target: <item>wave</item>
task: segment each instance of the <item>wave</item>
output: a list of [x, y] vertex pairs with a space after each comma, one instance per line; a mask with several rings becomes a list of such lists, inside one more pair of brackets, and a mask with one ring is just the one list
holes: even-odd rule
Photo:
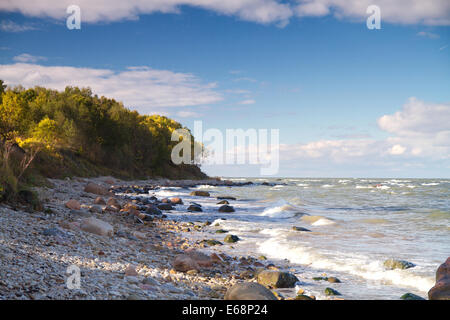
[[289, 244], [285, 239], [278, 240], [278, 239], [273, 238], [263, 242], [259, 245], [258, 250], [263, 254], [272, 259], [287, 259], [292, 263], [309, 266], [314, 269], [324, 270], [331, 270], [337, 272], [342, 272], [350, 274], [369, 280], [374, 280], [399, 286], [407, 286], [418, 290], [425, 293], [434, 285], [434, 279], [430, 276], [426, 277], [416, 273], [420, 267], [416, 267], [408, 270], [386, 270], [383, 265], [383, 261], [379, 260], [372, 260], [365, 256], [361, 255], [350, 255], [335, 251], [331, 256], [320, 253], [316, 248], [310, 248], [300, 245], [298, 242]]
[[335, 224], [336, 222], [330, 219], [326, 218], [322, 216], [314, 216], [306, 215], [301, 217], [301, 219], [306, 222], [309, 223], [314, 226], [319, 226]]
[[267, 208], [259, 215], [263, 216], [266, 216], [274, 218], [291, 218], [299, 215], [306, 214], [300, 210], [301, 209], [293, 205], [282, 199], [274, 203], [273, 206]]

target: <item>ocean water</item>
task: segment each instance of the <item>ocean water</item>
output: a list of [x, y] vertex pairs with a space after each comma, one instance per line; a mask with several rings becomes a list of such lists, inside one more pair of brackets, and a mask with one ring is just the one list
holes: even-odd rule
[[[240, 178], [229, 180], [242, 181], [253, 181], [254, 185], [239, 187], [222, 187], [200, 186], [191, 189], [165, 188], [152, 193], [159, 197], [182, 196], [185, 204], [168, 214], [169, 218], [186, 221], [210, 221], [243, 239], [233, 246], [227, 244], [213, 248], [229, 254], [258, 256], [264, 255], [275, 264], [289, 262], [300, 281], [298, 286], [320, 299], [325, 297], [323, 293], [324, 288], [331, 287], [341, 292], [344, 299], [397, 299], [407, 291], [427, 298], [427, 291], [434, 285], [436, 268], [450, 256], [450, 180], [442, 179], [305, 179], [301, 178], [271, 179]], [[218, 213], [217, 199], [188, 196], [193, 189], [210, 191], [212, 197], [223, 196], [232, 196], [238, 199], [229, 203], [237, 210], [233, 213]], [[402, 270], [386, 270], [382, 264], [388, 258], [407, 260], [417, 265], [413, 268]], [[223, 240], [224, 234], [214, 234], [216, 227], [210, 226], [209, 231], [185, 233], [186, 237]], [[189, 213], [185, 210], [190, 200], [202, 204], [204, 213]], [[335, 284], [311, 279], [323, 275], [338, 277], [342, 282]], [[308, 228], [311, 232], [292, 231], [293, 226]], [[261, 184], [268, 181], [271, 186]]]

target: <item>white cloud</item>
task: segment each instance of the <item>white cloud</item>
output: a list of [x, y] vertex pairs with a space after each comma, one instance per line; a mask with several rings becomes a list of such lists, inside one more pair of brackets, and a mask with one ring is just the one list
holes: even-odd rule
[[44, 57], [40, 56], [35, 56], [25, 53], [24, 53], [17, 56], [13, 57], [13, 60], [17, 62], [26, 63], [34, 63], [43, 60], [48, 60]]
[[66, 17], [66, 8], [71, 4], [79, 5], [81, 9], [82, 22], [117, 21], [125, 19], [137, 19], [140, 14], [149, 14], [157, 12], [166, 13], [177, 13], [181, 11], [181, 7], [185, 5], [210, 10], [220, 14], [231, 16], [235, 16], [243, 20], [261, 23], [277, 23], [284, 25], [293, 14], [289, 6], [276, 0], [162, 0], [130, 0], [126, 1], [118, 0], [99, 0], [95, 1], [87, 0], [42, 0], [38, 1], [20, 0], [4, 0], [0, 2], [0, 11], [7, 11], [20, 12], [25, 15], [37, 17], [49, 17], [57, 19], [62, 19]]
[[[0, 30], [4, 32], [23, 32], [32, 30], [36, 30], [38, 29], [34, 27], [29, 25], [20, 25], [12, 21], [8, 20], [4, 20], [0, 22]], [[1, 3], [0, 5], [0, 11], [1, 9]]]
[[254, 104], [256, 101], [252, 99], [249, 99], [241, 101], [238, 103], [242, 105], [247, 105]]
[[314, 162], [319, 161], [323, 163], [372, 164], [389, 163], [393, 161], [398, 166], [397, 161], [404, 161], [408, 159], [423, 159], [427, 161], [445, 161], [450, 159], [450, 104], [439, 104], [427, 103], [411, 97], [401, 110], [391, 115], [385, 115], [378, 119], [378, 124], [381, 129], [391, 134], [388, 138], [379, 140], [373, 139], [349, 139], [313, 141], [305, 144], [285, 144], [280, 147], [281, 154], [280, 158], [286, 163], [296, 163], [303, 165], [310, 161]]
[[146, 67], [130, 67], [121, 71], [115, 71], [106, 69], [81, 68], [62, 66], [45, 66], [19, 63], [8, 65], [0, 65], [0, 77], [9, 85], [16, 85], [20, 84], [25, 87], [42, 86], [62, 90], [67, 86], [90, 87], [95, 94], [102, 95], [124, 102], [125, 106], [135, 109], [143, 113], [151, 113], [155, 110], [162, 107], [175, 107], [194, 106], [212, 103], [222, 100], [222, 96], [214, 90], [216, 83], [203, 83], [192, 74], [180, 73], [164, 70], [157, 70]]
[[290, 2], [279, 0], [145, 0], [99, 0], [95, 1], [87, 0], [42, 0], [38, 1], [20, 0], [2, 0], [0, 4], [0, 11], [19, 12], [27, 16], [40, 17], [49, 17], [63, 20], [66, 16], [66, 8], [72, 4], [80, 5], [82, 16], [82, 22], [110, 22], [114, 21], [138, 19], [139, 15], [158, 12], [165, 13], [178, 13], [182, 11], [182, 6], [190, 6], [210, 10], [219, 14], [238, 17], [240, 19], [260, 23], [275, 23], [281, 26], [286, 25], [291, 17], [295, 15], [302, 17], [317, 17], [331, 14], [338, 18], [360, 20], [367, 18], [366, 10], [369, 5], [376, 4], [381, 8], [382, 21], [406, 24], [442, 25], [450, 25], [450, 1], [446, 0], [377, 0], [375, 4], [372, 0], [299, 0]]
[[413, 137], [420, 136], [432, 136], [443, 131], [450, 130], [450, 104], [438, 104], [426, 103], [413, 97], [403, 106], [402, 110], [397, 112], [392, 115], [386, 115], [378, 119], [378, 124], [381, 129], [399, 136], [409, 136]]
[[188, 111], [184, 110], [186, 111], [180, 111], [176, 113], [176, 117], [177, 116], [184, 118], [198, 118], [202, 116], [199, 113], [191, 111]]
[[424, 37], [432, 39], [437, 39], [441, 37], [437, 34], [429, 32], [423, 31], [417, 33], [418, 36]]
[[375, 2], [372, 0], [298, 0], [299, 3], [295, 10], [298, 16], [323, 16], [331, 14], [340, 19], [347, 19], [362, 20], [367, 18], [366, 10], [369, 5], [376, 5], [380, 7], [381, 15], [381, 23], [385, 22], [405, 24], [442, 25], [450, 25], [450, 1], [446, 0], [398, 0], [394, 1], [390, 0], [378, 0]]

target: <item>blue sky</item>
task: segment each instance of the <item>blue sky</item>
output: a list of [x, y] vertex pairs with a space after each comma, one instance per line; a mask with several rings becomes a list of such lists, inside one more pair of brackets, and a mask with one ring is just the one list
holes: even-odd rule
[[[327, 13], [322, 11], [324, 1], [299, 1], [314, 7], [284, 7], [281, 1], [256, 1], [256, 7], [247, 8], [243, 0], [241, 6], [226, 8], [212, 0], [210, 6], [180, 6], [172, 10], [136, 7], [129, 13], [109, 8], [99, 14], [87, 4], [81, 3], [82, 17], [81, 30], [68, 30], [65, 25], [66, 13], [42, 0], [35, 5], [20, 1], [14, 6], [0, 5], [0, 77], [9, 84], [40, 85], [59, 88], [67, 84], [92, 87], [94, 91], [123, 101], [127, 107], [146, 113], [161, 113], [174, 118], [191, 128], [194, 120], [202, 120], [204, 128], [255, 128], [280, 129], [281, 159], [278, 176], [387, 177], [433, 177], [450, 178], [450, 40], [449, 32], [450, 6], [440, 1], [430, 1], [437, 11], [399, 11], [388, 2], [380, 1], [382, 29], [367, 30], [364, 11], [355, 14], [350, 2], [335, 1]], [[257, 166], [209, 166], [204, 169], [211, 175], [257, 176], [259, 171]], [[269, 14], [264, 11], [268, 3], [274, 3]], [[95, 70], [103, 70], [99, 76]]]

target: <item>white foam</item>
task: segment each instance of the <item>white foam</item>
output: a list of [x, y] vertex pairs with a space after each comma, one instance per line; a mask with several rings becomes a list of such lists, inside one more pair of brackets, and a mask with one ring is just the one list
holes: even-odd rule
[[265, 216], [277, 218], [290, 218], [295, 216], [300, 212], [299, 208], [298, 208], [284, 200], [279, 200], [272, 206], [267, 208], [259, 215], [264, 216]]
[[312, 268], [321, 270], [325, 269], [352, 274], [368, 280], [374, 280], [389, 283], [400, 286], [407, 286], [421, 291], [425, 293], [434, 285], [434, 281], [433, 277], [425, 277], [415, 273], [415, 268], [404, 270], [385, 270], [381, 261], [377, 260], [373, 261], [362, 255], [356, 255], [350, 256], [346, 254], [335, 251], [332, 256], [319, 253], [319, 250], [306, 247], [297, 243], [288, 244], [286, 240], [281, 237], [276, 238], [272, 238], [261, 243], [258, 248], [260, 252], [272, 259], [287, 259], [292, 263], [306, 265]]

